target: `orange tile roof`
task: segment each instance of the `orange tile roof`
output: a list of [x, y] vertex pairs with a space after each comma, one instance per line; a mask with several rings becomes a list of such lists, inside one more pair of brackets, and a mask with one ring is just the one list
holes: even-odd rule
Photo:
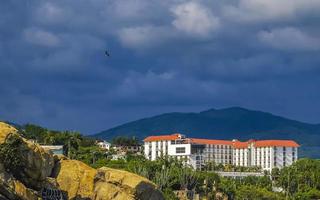
[[242, 142], [237, 140], [232, 142], [234, 148], [242, 149], [243, 148], [247, 148], [248, 146], [248, 142]]
[[263, 147], [276, 146], [293, 147], [297, 147], [301, 146], [294, 141], [292, 140], [258, 140], [260, 141], [256, 141], [254, 145], [256, 147]]
[[226, 145], [232, 145], [232, 142], [227, 140], [218, 140], [206, 139], [190, 138], [192, 143], [199, 144], [211, 144]]
[[[227, 145], [231, 145], [235, 148], [241, 149], [242, 148], [248, 148], [249, 144], [253, 144], [256, 147], [284, 146], [285, 147], [297, 147], [301, 146], [294, 141], [292, 140], [254, 140], [252, 139], [245, 142], [238, 141], [238, 140], [234, 141], [222, 140], [202, 139], [196, 138], [184, 138], [186, 139], [190, 139], [192, 143], [197, 144], [208, 144]], [[176, 140], [181, 138], [181, 134], [180, 133], [177, 133], [169, 135], [149, 136], [144, 139], [144, 142], [161, 141]]]
[[160, 141], [173, 140], [179, 139], [179, 136], [182, 134], [177, 133], [176, 134], [166, 135], [152, 136], [148, 136], [148, 137], [144, 139], [144, 143], [145, 142]]
[[253, 143], [255, 147], [269, 147], [276, 146], [293, 147], [297, 147], [301, 146], [294, 141], [292, 140], [250, 140], [245, 142], [238, 141], [234, 141], [233, 143], [233, 147], [236, 148], [247, 148], [250, 143]]

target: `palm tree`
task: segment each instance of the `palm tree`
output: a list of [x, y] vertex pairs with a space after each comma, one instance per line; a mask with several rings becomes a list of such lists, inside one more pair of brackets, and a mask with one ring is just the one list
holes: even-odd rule
[[72, 133], [70, 137], [68, 138], [67, 145], [68, 145], [67, 156], [72, 159], [75, 153], [79, 148], [81, 140], [81, 137], [79, 133]]

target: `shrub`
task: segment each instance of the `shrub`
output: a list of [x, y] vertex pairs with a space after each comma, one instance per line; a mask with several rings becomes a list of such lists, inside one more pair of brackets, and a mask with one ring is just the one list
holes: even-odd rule
[[20, 173], [23, 169], [23, 159], [21, 153], [21, 146], [23, 145], [23, 141], [19, 136], [15, 135], [10, 135], [6, 141], [5, 143], [0, 145], [0, 157], [5, 169], [9, 172], [10, 172], [15, 176], [19, 176]]

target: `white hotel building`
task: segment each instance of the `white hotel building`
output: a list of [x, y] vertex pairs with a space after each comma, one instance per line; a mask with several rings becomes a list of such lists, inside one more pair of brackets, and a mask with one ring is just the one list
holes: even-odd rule
[[217, 164], [232, 164], [238, 166], [244, 166], [248, 167], [253, 166], [259, 166], [264, 170], [270, 171], [275, 167], [280, 168], [290, 165], [298, 159], [298, 149], [299, 145], [294, 141], [290, 140], [250, 140], [246, 142], [241, 142], [237, 140], [230, 141], [224, 140], [199, 139], [193, 138], [186, 138], [183, 134], [175, 133], [177, 134], [168, 135], [150, 136], [144, 139], [144, 153], [147, 159], [154, 160], [164, 155], [177, 157], [179, 159], [184, 158], [190, 166], [196, 169], [200, 169], [204, 166], [206, 162], [211, 162], [213, 161]]

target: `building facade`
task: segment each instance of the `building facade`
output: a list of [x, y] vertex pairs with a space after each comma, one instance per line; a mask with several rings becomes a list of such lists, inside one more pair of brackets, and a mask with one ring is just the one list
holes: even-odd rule
[[177, 133], [170, 135], [150, 136], [144, 139], [144, 153], [146, 158], [150, 160], [155, 160], [160, 157], [165, 156], [169, 156], [184, 160], [195, 169], [202, 169], [205, 164], [209, 162], [213, 162], [216, 164], [224, 164], [222, 165], [231, 164], [237, 166], [251, 167], [256, 166], [261, 167], [261, 169], [270, 171], [275, 167], [280, 168], [290, 165], [298, 159], [298, 149], [299, 145], [295, 142], [291, 140], [251, 140], [244, 142], [236, 140], [229, 141], [227, 140], [215, 140], [207, 139], [187, 138], [181, 134]]
[[110, 143], [106, 141], [98, 141], [97, 144], [101, 149], [109, 150], [111, 146], [111, 143]]
[[115, 145], [117, 146], [113, 146], [113, 149], [117, 152], [132, 153], [136, 153], [136, 154], [141, 152], [142, 150], [142, 146], [140, 145], [129, 145], [131, 146], [125, 145]]

